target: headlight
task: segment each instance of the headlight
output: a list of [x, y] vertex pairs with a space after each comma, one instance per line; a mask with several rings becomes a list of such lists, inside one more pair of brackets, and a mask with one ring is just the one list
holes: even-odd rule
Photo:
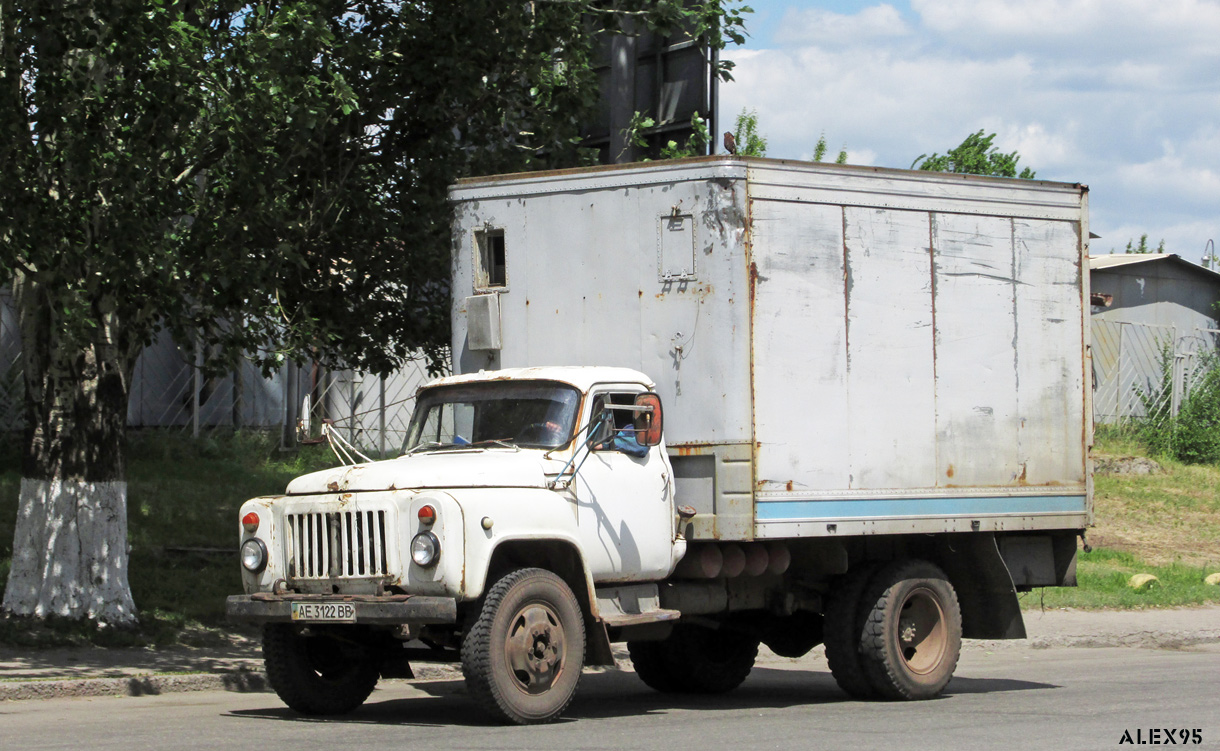
[[415, 564], [422, 567], [428, 567], [436, 563], [440, 553], [440, 545], [437, 536], [430, 531], [420, 533], [413, 538], [411, 545], [411, 557]]
[[241, 547], [241, 561], [244, 568], [253, 573], [259, 573], [266, 567], [267, 559], [267, 550], [265, 544], [259, 539], [253, 538], [246, 541]]

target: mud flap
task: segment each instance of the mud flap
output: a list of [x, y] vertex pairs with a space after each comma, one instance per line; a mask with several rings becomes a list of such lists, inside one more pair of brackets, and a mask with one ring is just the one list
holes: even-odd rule
[[1023, 639], [1027, 636], [1015, 586], [1004, 562], [993, 534], [970, 533], [946, 535], [939, 541], [937, 562], [948, 576], [957, 594], [961, 608], [963, 637], [977, 639]]

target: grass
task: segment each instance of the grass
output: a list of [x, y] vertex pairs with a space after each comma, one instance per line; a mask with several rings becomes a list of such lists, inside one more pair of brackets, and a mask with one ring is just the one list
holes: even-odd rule
[[[1220, 465], [1186, 465], [1174, 459], [1157, 456], [1163, 471], [1152, 475], [1094, 474], [1095, 527], [1086, 534], [1093, 551], [1078, 553], [1078, 587], [1037, 590], [1024, 596], [1024, 607], [1127, 608], [1180, 606], [1220, 603], [1220, 587], [1205, 585], [1204, 576], [1220, 571]], [[1130, 432], [1098, 426], [1094, 456], [1147, 456], [1149, 452]], [[1149, 573], [1159, 578], [1159, 585], [1146, 592], [1134, 592], [1126, 583], [1135, 573]]]
[[[1078, 588], [1044, 588], [1022, 595], [1022, 607], [1029, 609], [1057, 608], [1100, 609], [1106, 608], [1135, 609], [1158, 607], [1192, 606], [1213, 603], [1220, 604], [1220, 586], [1207, 585], [1204, 581], [1205, 575], [1220, 570], [1220, 566], [1198, 566], [1176, 562], [1159, 565], [1152, 565], [1130, 553], [1106, 548], [1095, 548], [1090, 552], [1079, 552], [1077, 569]], [[1137, 591], [1128, 586], [1129, 577], [1139, 573], [1153, 574], [1159, 581], [1147, 591]]]
[[[136, 629], [98, 629], [95, 624], [57, 619], [35, 622], [23, 619], [0, 619], [0, 642], [30, 647], [93, 643], [106, 646], [129, 646], [183, 644], [195, 646], [226, 641], [233, 628], [223, 622], [224, 599], [242, 590], [237, 558], [238, 508], [248, 498], [281, 492], [292, 477], [336, 464], [326, 446], [303, 447], [300, 452], [284, 453], [278, 449], [278, 438], [252, 431], [197, 439], [173, 430], [132, 431], [129, 445], [128, 490], [129, 581], [141, 620]], [[0, 450], [0, 594], [10, 566], [20, 478], [18, 451], [10, 438]], [[215, 553], [183, 549], [215, 549]]]

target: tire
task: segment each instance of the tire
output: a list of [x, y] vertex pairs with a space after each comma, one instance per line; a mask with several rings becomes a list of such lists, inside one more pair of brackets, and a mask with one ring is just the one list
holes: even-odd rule
[[628, 648], [637, 673], [645, 683], [656, 690], [666, 693], [686, 693], [707, 694], [724, 693], [738, 687], [746, 678], [754, 665], [760, 641], [755, 637], [727, 630], [679, 624], [666, 640], [653, 642], [628, 642]]
[[461, 652], [462, 668], [468, 689], [483, 710], [499, 721], [523, 725], [551, 722], [558, 718], [572, 700], [581, 676], [585, 645], [584, 623], [579, 604], [568, 585], [556, 575], [542, 569], [530, 568], [513, 571], [496, 582], [487, 593], [478, 614], [464, 638]]
[[379, 661], [368, 648], [323, 634], [304, 637], [293, 624], [277, 624], [265, 625], [263, 641], [264, 661], [269, 682], [282, 701], [293, 710], [307, 715], [330, 715], [347, 713], [359, 707], [372, 692], [379, 678]]
[[895, 562], [878, 572], [865, 593], [865, 603], [869, 610], [865, 620], [861, 655], [867, 676], [880, 697], [893, 700], [918, 700], [934, 698], [940, 694], [953, 676], [961, 650], [961, 618], [958, 600], [943, 571], [932, 563], [917, 560]]
[[768, 625], [764, 632], [763, 642], [772, 652], [781, 657], [792, 658], [802, 657], [823, 642], [823, 615], [808, 611], [798, 611], [790, 615], [776, 619]]
[[863, 564], [840, 577], [833, 583], [824, 614], [823, 635], [827, 660], [831, 673], [839, 687], [851, 697], [859, 699], [875, 698], [876, 693], [865, 670], [860, 653], [863, 637], [863, 628], [867, 611], [861, 606], [864, 592], [878, 567], [874, 564]]
[[629, 655], [637, 676], [649, 687], [663, 693], [679, 693], [682, 689], [675, 679], [670, 665], [667, 641], [646, 641], [644, 642], [627, 642]]

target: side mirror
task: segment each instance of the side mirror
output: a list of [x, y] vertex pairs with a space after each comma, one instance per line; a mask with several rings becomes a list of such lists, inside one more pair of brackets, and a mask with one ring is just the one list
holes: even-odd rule
[[651, 447], [661, 444], [663, 422], [661, 401], [659, 395], [652, 393], [645, 393], [637, 396], [635, 400], [635, 406], [640, 409], [636, 411], [633, 422], [636, 441], [643, 446]]

